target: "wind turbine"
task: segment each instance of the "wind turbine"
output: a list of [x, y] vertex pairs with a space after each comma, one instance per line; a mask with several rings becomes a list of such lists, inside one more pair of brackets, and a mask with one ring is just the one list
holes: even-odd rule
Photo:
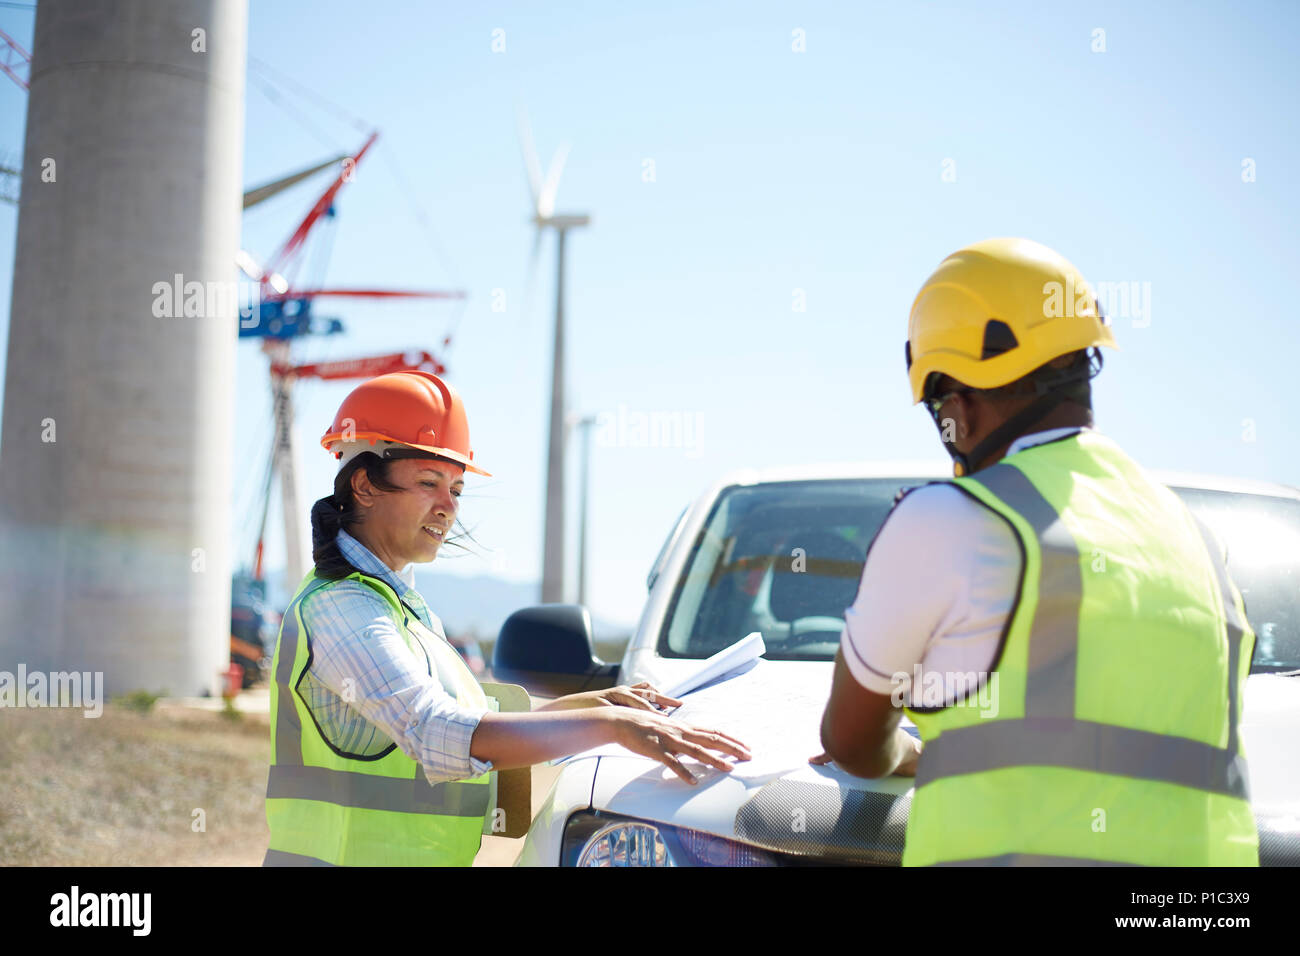
[[536, 227], [529, 270], [529, 286], [536, 265], [544, 228], [554, 229], [557, 237], [557, 267], [555, 321], [544, 532], [543, 571], [541, 593], [542, 604], [564, 602], [565, 534], [565, 452], [566, 442], [564, 348], [564, 285], [565, 241], [568, 230], [589, 225], [590, 217], [584, 214], [556, 214], [554, 208], [559, 182], [568, 153], [568, 145], [564, 144], [557, 150], [547, 173], [543, 176], [526, 116], [521, 108], [519, 112], [519, 133], [533, 207], [532, 221]]

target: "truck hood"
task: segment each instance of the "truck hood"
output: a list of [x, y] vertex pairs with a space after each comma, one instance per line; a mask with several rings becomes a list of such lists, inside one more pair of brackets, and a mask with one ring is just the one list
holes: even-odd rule
[[[725, 731], [748, 745], [754, 757], [727, 774], [687, 761], [699, 783], [686, 785], [661, 764], [614, 748], [601, 748], [592, 794], [592, 807], [614, 813], [694, 829], [773, 850], [847, 862], [896, 864], [900, 858], [912, 793], [911, 778], [892, 777], [870, 780], [853, 777], [832, 765], [811, 766], [807, 759], [821, 752], [818, 728], [831, 685], [832, 663], [759, 661], [747, 671], [689, 694], [675, 716], [700, 728]], [[1258, 674], [1248, 679], [1242, 734], [1249, 764], [1252, 799], [1261, 833], [1261, 862], [1296, 858], [1300, 844], [1300, 764], [1294, 760], [1294, 742], [1300, 735], [1300, 678]], [[629, 680], [649, 679], [665, 687], [699, 662], [656, 659], [651, 670], [634, 671]], [[916, 732], [904, 715], [903, 724]]]

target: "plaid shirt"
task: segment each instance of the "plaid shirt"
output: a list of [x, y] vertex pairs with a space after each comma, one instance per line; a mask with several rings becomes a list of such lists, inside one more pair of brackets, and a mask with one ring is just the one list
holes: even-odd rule
[[[310, 637], [312, 661], [302, 683], [304, 698], [325, 738], [341, 751], [369, 756], [381, 752], [392, 743], [421, 765], [431, 784], [477, 776], [491, 769], [492, 764], [470, 757], [470, 740], [486, 708], [467, 708], [460, 705], [413, 654], [389, 614], [389, 605], [372, 589], [355, 581], [341, 580], [307, 597], [301, 604], [302, 619]], [[445, 639], [443, 628], [414, 587], [380, 561], [357, 540], [340, 529], [337, 539], [341, 552], [359, 571], [384, 580], [436, 635]]]

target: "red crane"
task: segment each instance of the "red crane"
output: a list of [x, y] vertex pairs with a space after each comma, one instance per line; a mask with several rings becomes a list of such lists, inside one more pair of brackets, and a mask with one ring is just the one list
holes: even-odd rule
[[[308, 288], [293, 289], [283, 275], [300, 258], [311, 230], [330, 213], [340, 188], [352, 179], [356, 168], [379, 136], [373, 131], [355, 154], [342, 160], [338, 174], [264, 268], [258, 267], [246, 256], [241, 257], [241, 267], [260, 284], [259, 323], [252, 329], [241, 329], [241, 335], [263, 338], [263, 351], [268, 355], [275, 414], [275, 443], [254, 564], [254, 578], [260, 581], [271, 473], [279, 473], [285, 524], [288, 584], [291, 592], [306, 571], [301, 547], [304, 540], [296, 483], [292, 437], [292, 385], [298, 378], [313, 377], [330, 380], [373, 377], [384, 372], [420, 367], [436, 373], [446, 372], [444, 363], [427, 351], [295, 365], [290, 360], [291, 341], [311, 332], [310, 311], [312, 301], [319, 297], [465, 299], [463, 291]], [[341, 323], [335, 321], [328, 331], [341, 331]], [[450, 335], [442, 339], [442, 347], [450, 346]]]
[[325, 380], [367, 379], [395, 371], [420, 370], [442, 375], [447, 368], [428, 351], [412, 353], [395, 353], [363, 358], [339, 360], [290, 366], [273, 366], [272, 373], [284, 376], [291, 375], [297, 378], [316, 378]]
[[24, 90], [29, 90], [29, 83], [18, 71], [24, 71], [30, 78], [31, 55], [9, 35], [0, 30], [0, 70], [9, 76]]
[[[30, 54], [8, 34], [0, 30], [0, 70], [6, 74], [26, 92], [29, 88], [29, 83], [19, 73], [20, 69], [30, 76]], [[13, 178], [0, 196], [0, 200], [17, 206], [19, 189], [20, 171], [0, 164], [0, 176]]]

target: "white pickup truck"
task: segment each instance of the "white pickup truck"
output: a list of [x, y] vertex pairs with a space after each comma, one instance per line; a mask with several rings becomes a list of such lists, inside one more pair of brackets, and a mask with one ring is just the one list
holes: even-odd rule
[[[647, 679], [664, 689], [698, 668], [705, 658], [758, 630], [767, 651], [746, 669], [689, 694], [676, 717], [730, 733], [748, 744], [755, 757], [728, 774], [690, 763], [700, 783], [688, 786], [656, 762], [610, 746], [568, 758], [526, 838], [518, 866], [700, 866], [897, 865], [901, 857], [913, 781], [907, 778], [859, 779], [831, 765], [811, 766], [807, 758], [821, 752], [818, 730], [843, 625], [843, 611], [854, 599], [867, 547], [900, 489], [943, 477], [931, 467], [896, 462], [881, 466], [790, 469], [737, 473], [716, 484], [681, 515], [650, 572], [648, 601], [621, 664], [603, 663], [594, 656], [589, 615], [578, 605], [548, 605], [520, 610], [505, 623], [495, 649], [494, 673], [545, 697]], [[1242, 727], [1263, 865], [1300, 865], [1300, 762], [1295, 759], [1300, 730], [1300, 491], [1289, 486], [1158, 473], [1222, 537], [1256, 637]], [[805, 558], [795, 571], [796, 547]]]

